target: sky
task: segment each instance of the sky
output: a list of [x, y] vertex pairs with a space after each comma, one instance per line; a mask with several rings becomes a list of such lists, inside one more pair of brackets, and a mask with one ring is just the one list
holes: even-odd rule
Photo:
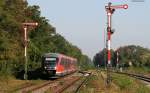
[[116, 49], [121, 46], [135, 44], [133, 45], [138, 45], [142, 46], [146, 48], [150, 48], [150, 32], [149, 28], [150, 24], [150, 0], [139, 0], [144, 2], [132, 2], [135, 1], [140, 1], [138, 0], [27, 0], [29, 5], [36, 5], [40, 6], [41, 14], [42, 16], [46, 17], [49, 21], [49, 23], [53, 25], [56, 29], [57, 33], [58, 33], [65, 37], [68, 41], [74, 45], [78, 46], [82, 51], [83, 53], [87, 55], [91, 58], [98, 52], [102, 50], [105, 46], [105, 41], [104, 37], [106, 37], [107, 19], [105, 7], [108, 3], [108, 2], [112, 2], [112, 5], [115, 5], [128, 4], [129, 8], [125, 10], [126, 9], [116, 9], [112, 17], [112, 27], [115, 31], [113, 35], [112, 36], [111, 43], [111, 47], [112, 49]]

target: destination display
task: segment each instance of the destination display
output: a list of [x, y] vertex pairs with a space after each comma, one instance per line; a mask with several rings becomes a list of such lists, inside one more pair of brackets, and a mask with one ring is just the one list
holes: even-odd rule
[[51, 61], [55, 61], [57, 59], [55, 58], [47, 58], [44, 60]]

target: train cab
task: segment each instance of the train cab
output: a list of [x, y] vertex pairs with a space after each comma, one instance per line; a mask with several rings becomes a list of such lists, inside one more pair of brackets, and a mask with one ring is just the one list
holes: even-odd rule
[[43, 61], [42, 62], [42, 67], [48, 76], [63, 76], [71, 73], [76, 71], [77, 67], [77, 60], [74, 58], [68, 56], [62, 55], [64, 54], [52, 53], [48, 53], [46, 54], [42, 57]]
[[56, 69], [58, 61], [58, 57], [57, 56], [47, 55], [49, 54], [43, 56], [43, 58], [42, 67], [46, 73], [50, 75], [51, 76], [55, 75], [56, 73]]

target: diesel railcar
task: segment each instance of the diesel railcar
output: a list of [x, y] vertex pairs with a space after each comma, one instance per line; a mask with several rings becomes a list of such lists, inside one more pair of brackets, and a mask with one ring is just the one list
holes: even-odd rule
[[77, 59], [75, 58], [70, 57], [62, 54], [56, 53], [47, 53], [43, 55], [42, 60], [42, 67], [46, 73], [47, 75], [52, 76], [62, 76], [75, 72], [77, 69]]

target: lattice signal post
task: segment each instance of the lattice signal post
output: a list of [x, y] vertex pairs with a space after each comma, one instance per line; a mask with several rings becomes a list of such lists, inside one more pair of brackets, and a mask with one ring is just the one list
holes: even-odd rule
[[34, 26], [38, 26], [38, 23], [37, 22], [33, 23], [31, 23], [25, 22], [27, 23], [22, 23], [22, 24], [24, 31], [24, 51], [25, 63], [25, 67], [24, 71], [25, 69], [24, 78], [26, 81], [28, 78], [27, 71], [28, 73], [28, 67], [27, 64], [28, 66], [28, 62], [27, 51], [28, 41], [27, 34], [28, 36], [27, 32], [27, 28], [31, 26], [33, 27]]
[[128, 5], [126, 4], [122, 5], [118, 5], [112, 6], [110, 2], [109, 2], [107, 6], [105, 6], [105, 7], [107, 14], [107, 22], [108, 20], [107, 24], [108, 22], [107, 27], [107, 47], [106, 45], [107, 49], [107, 62], [108, 60], [107, 65], [107, 84], [109, 85], [111, 81], [110, 73], [111, 63], [111, 44], [110, 46], [111, 42], [111, 34], [113, 34], [113, 32], [111, 28], [111, 19], [113, 12], [114, 14], [115, 9], [127, 9], [128, 7]]

